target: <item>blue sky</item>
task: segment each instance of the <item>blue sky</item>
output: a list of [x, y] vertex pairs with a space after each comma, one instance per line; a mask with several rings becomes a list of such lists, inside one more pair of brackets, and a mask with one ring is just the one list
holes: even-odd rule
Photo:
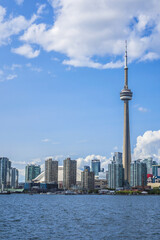
[[132, 9], [128, 11], [128, 1], [120, 0], [118, 5], [115, 1], [101, 0], [78, 0], [40, 1], [30, 0], [0, 1], [0, 93], [1, 97], [0, 106], [0, 130], [1, 134], [0, 141], [1, 156], [8, 156], [12, 161], [14, 166], [20, 169], [20, 179], [23, 179], [24, 169], [25, 164], [33, 162], [43, 164], [46, 157], [51, 156], [59, 160], [61, 165], [63, 159], [68, 156], [75, 159], [79, 159], [79, 167], [87, 163], [95, 156], [99, 156], [105, 168], [113, 151], [122, 151], [123, 137], [123, 104], [120, 100], [119, 95], [124, 83], [124, 73], [123, 64], [125, 39], [128, 39], [129, 71], [129, 86], [133, 92], [133, 99], [130, 103], [130, 115], [131, 143], [133, 158], [152, 156], [158, 159], [160, 155], [160, 136], [159, 125], [160, 113], [159, 109], [160, 97], [160, 45], [159, 41], [160, 33], [159, 0], [147, 2], [143, 0], [131, 1]]

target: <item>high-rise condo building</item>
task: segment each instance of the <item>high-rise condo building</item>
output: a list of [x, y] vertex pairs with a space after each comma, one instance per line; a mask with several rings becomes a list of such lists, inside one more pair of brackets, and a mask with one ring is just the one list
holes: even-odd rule
[[18, 188], [18, 176], [19, 178], [18, 170], [16, 168], [12, 168], [11, 171], [11, 187], [14, 188]]
[[11, 163], [8, 158], [4, 157], [1, 157], [0, 160], [0, 187], [1, 189], [3, 184], [4, 188], [6, 188], [9, 184], [10, 186], [10, 175], [11, 167]]
[[149, 157], [145, 159], [144, 158], [143, 162], [146, 163], [147, 167], [147, 174], [152, 174], [152, 167], [153, 165], [157, 165], [157, 162], [152, 159], [154, 158], [151, 157]]
[[131, 170], [130, 173], [131, 174], [130, 179], [130, 186], [134, 187], [141, 186], [146, 186], [147, 184], [147, 168], [146, 163], [144, 163], [139, 160], [132, 162], [130, 166]]
[[125, 69], [124, 67], [125, 73], [125, 77], [124, 88], [121, 92], [120, 94], [120, 98], [123, 102], [124, 100], [124, 126], [123, 145], [123, 159], [124, 175], [125, 185], [128, 185], [130, 182], [130, 170], [131, 156], [130, 137], [129, 117], [129, 102], [132, 98], [132, 93], [130, 89], [128, 87], [128, 75], [127, 56], [127, 44], [126, 42], [125, 59]]
[[82, 172], [81, 173], [81, 185], [83, 190], [94, 190], [94, 172], [91, 172], [87, 169], [86, 169]]
[[7, 164], [7, 169], [6, 182], [6, 186], [7, 188], [11, 187], [11, 182], [12, 172], [11, 161], [10, 160], [6, 158]]
[[108, 186], [110, 189], [114, 189], [123, 187], [124, 183], [124, 172], [123, 165], [121, 164], [119, 164], [113, 161], [112, 160], [110, 164], [108, 164]]
[[95, 173], [93, 174], [96, 176], [98, 176], [100, 171], [101, 171], [100, 160], [96, 159], [95, 159], [91, 161], [91, 171]]
[[41, 172], [41, 170], [40, 165], [28, 164], [25, 168], [25, 182], [27, 183], [32, 182], [32, 180], [38, 176]]
[[[0, 160], [0, 189], [4, 188], [8, 188], [13, 187], [13, 188], [18, 187], [18, 170], [16, 168], [12, 168], [11, 166], [11, 162], [8, 158], [4, 157], [1, 157]], [[15, 179], [15, 182], [13, 185], [13, 179]], [[14, 177], [15, 175], [15, 178]]]
[[113, 161], [114, 161], [119, 164], [122, 164], [122, 153], [120, 152], [115, 152], [113, 157]]
[[84, 170], [86, 170], [87, 169], [90, 173], [90, 166], [84, 166]]
[[45, 163], [45, 182], [48, 183], [58, 183], [58, 161], [54, 160], [51, 159], [53, 158], [50, 158], [46, 160]]
[[76, 160], [72, 160], [69, 158], [68, 158], [63, 161], [63, 188], [66, 189], [70, 189], [71, 187], [76, 185], [76, 181], [77, 169], [77, 162]]
[[152, 173], [154, 177], [160, 177], [160, 165], [152, 165]]

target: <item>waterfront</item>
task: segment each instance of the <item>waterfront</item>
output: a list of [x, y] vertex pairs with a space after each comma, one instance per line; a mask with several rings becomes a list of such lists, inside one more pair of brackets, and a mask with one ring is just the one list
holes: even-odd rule
[[83, 239], [87, 240], [96, 239], [153, 239], [159, 239], [159, 223], [160, 217], [158, 212], [160, 207], [160, 196], [124, 196], [90, 195], [77, 196], [51, 195], [36, 195], [12, 194], [0, 196], [1, 215], [0, 216], [0, 239], [57, 239]]

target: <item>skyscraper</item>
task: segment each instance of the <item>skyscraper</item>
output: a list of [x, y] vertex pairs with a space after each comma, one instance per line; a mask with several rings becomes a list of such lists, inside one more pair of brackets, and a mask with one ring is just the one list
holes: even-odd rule
[[130, 168], [131, 166], [131, 172], [130, 185], [133, 187], [142, 186], [146, 186], [147, 184], [147, 168], [146, 163], [144, 163], [139, 160], [132, 162]]
[[90, 172], [90, 166], [84, 166], [84, 172], [87, 168], [88, 172]]
[[146, 163], [147, 167], [147, 174], [152, 174], [152, 171], [153, 159], [154, 158], [150, 157], [145, 159], [144, 158], [143, 163]]
[[81, 172], [81, 183], [82, 189], [87, 190], [94, 190], [94, 172], [90, 172], [88, 169], [84, 169], [84, 170], [85, 171]]
[[0, 160], [0, 187], [1, 189], [3, 184], [4, 188], [9, 186], [10, 184], [10, 175], [11, 167], [11, 163], [8, 158], [4, 157], [1, 157]]
[[8, 188], [12, 187], [14, 188], [18, 187], [18, 170], [16, 168], [12, 168], [11, 166], [11, 162], [8, 158], [4, 157], [1, 157], [0, 160], [0, 189], [4, 188]]
[[111, 161], [110, 165], [109, 163], [108, 166], [108, 187], [112, 189], [114, 189], [118, 188], [123, 187], [124, 181], [124, 172], [123, 165], [115, 162], [116, 161]]
[[76, 160], [72, 160], [69, 158], [68, 158], [63, 161], [63, 185], [64, 189], [70, 189], [71, 187], [76, 185], [76, 180], [77, 168], [77, 164]]
[[127, 57], [127, 43], [126, 41], [125, 59], [125, 69], [124, 67], [125, 73], [125, 79], [124, 88], [121, 92], [120, 94], [120, 98], [123, 102], [124, 100], [124, 127], [123, 144], [123, 158], [124, 176], [125, 184], [129, 184], [130, 182], [130, 171], [131, 155], [130, 140], [130, 136], [129, 119], [129, 102], [132, 98], [132, 93], [130, 89], [128, 89], [128, 74]]
[[50, 158], [46, 160], [45, 163], [45, 182], [48, 183], [58, 183], [58, 161], [54, 160], [51, 159], [53, 158]]
[[18, 170], [16, 168], [12, 168], [11, 171], [11, 187], [13, 188], [17, 188], [18, 186]]
[[94, 175], [97, 176], [99, 175], [100, 169], [100, 161], [101, 160], [95, 159], [91, 161], [91, 171], [94, 172]]
[[113, 157], [113, 161], [114, 161], [118, 164], [122, 164], [122, 153], [120, 152], [115, 152]]
[[41, 170], [40, 165], [28, 164], [25, 168], [25, 180], [26, 184], [28, 182], [32, 182], [32, 179], [36, 178], [41, 172]]

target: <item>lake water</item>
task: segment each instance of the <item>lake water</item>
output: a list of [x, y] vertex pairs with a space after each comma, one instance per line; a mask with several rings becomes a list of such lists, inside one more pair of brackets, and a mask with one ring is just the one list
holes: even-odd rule
[[149, 240], [147, 239], [160, 240], [160, 196], [118, 196], [96, 195], [78, 195], [74, 196], [48, 195], [35, 195], [14, 194], [10, 195], [0, 195], [0, 239], [12, 240], [23, 239], [36, 239], [73, 240], [83, 239], [85, 240], [100, 239], [107, 240], [127, 239], [131, 240], [140, 239]]

